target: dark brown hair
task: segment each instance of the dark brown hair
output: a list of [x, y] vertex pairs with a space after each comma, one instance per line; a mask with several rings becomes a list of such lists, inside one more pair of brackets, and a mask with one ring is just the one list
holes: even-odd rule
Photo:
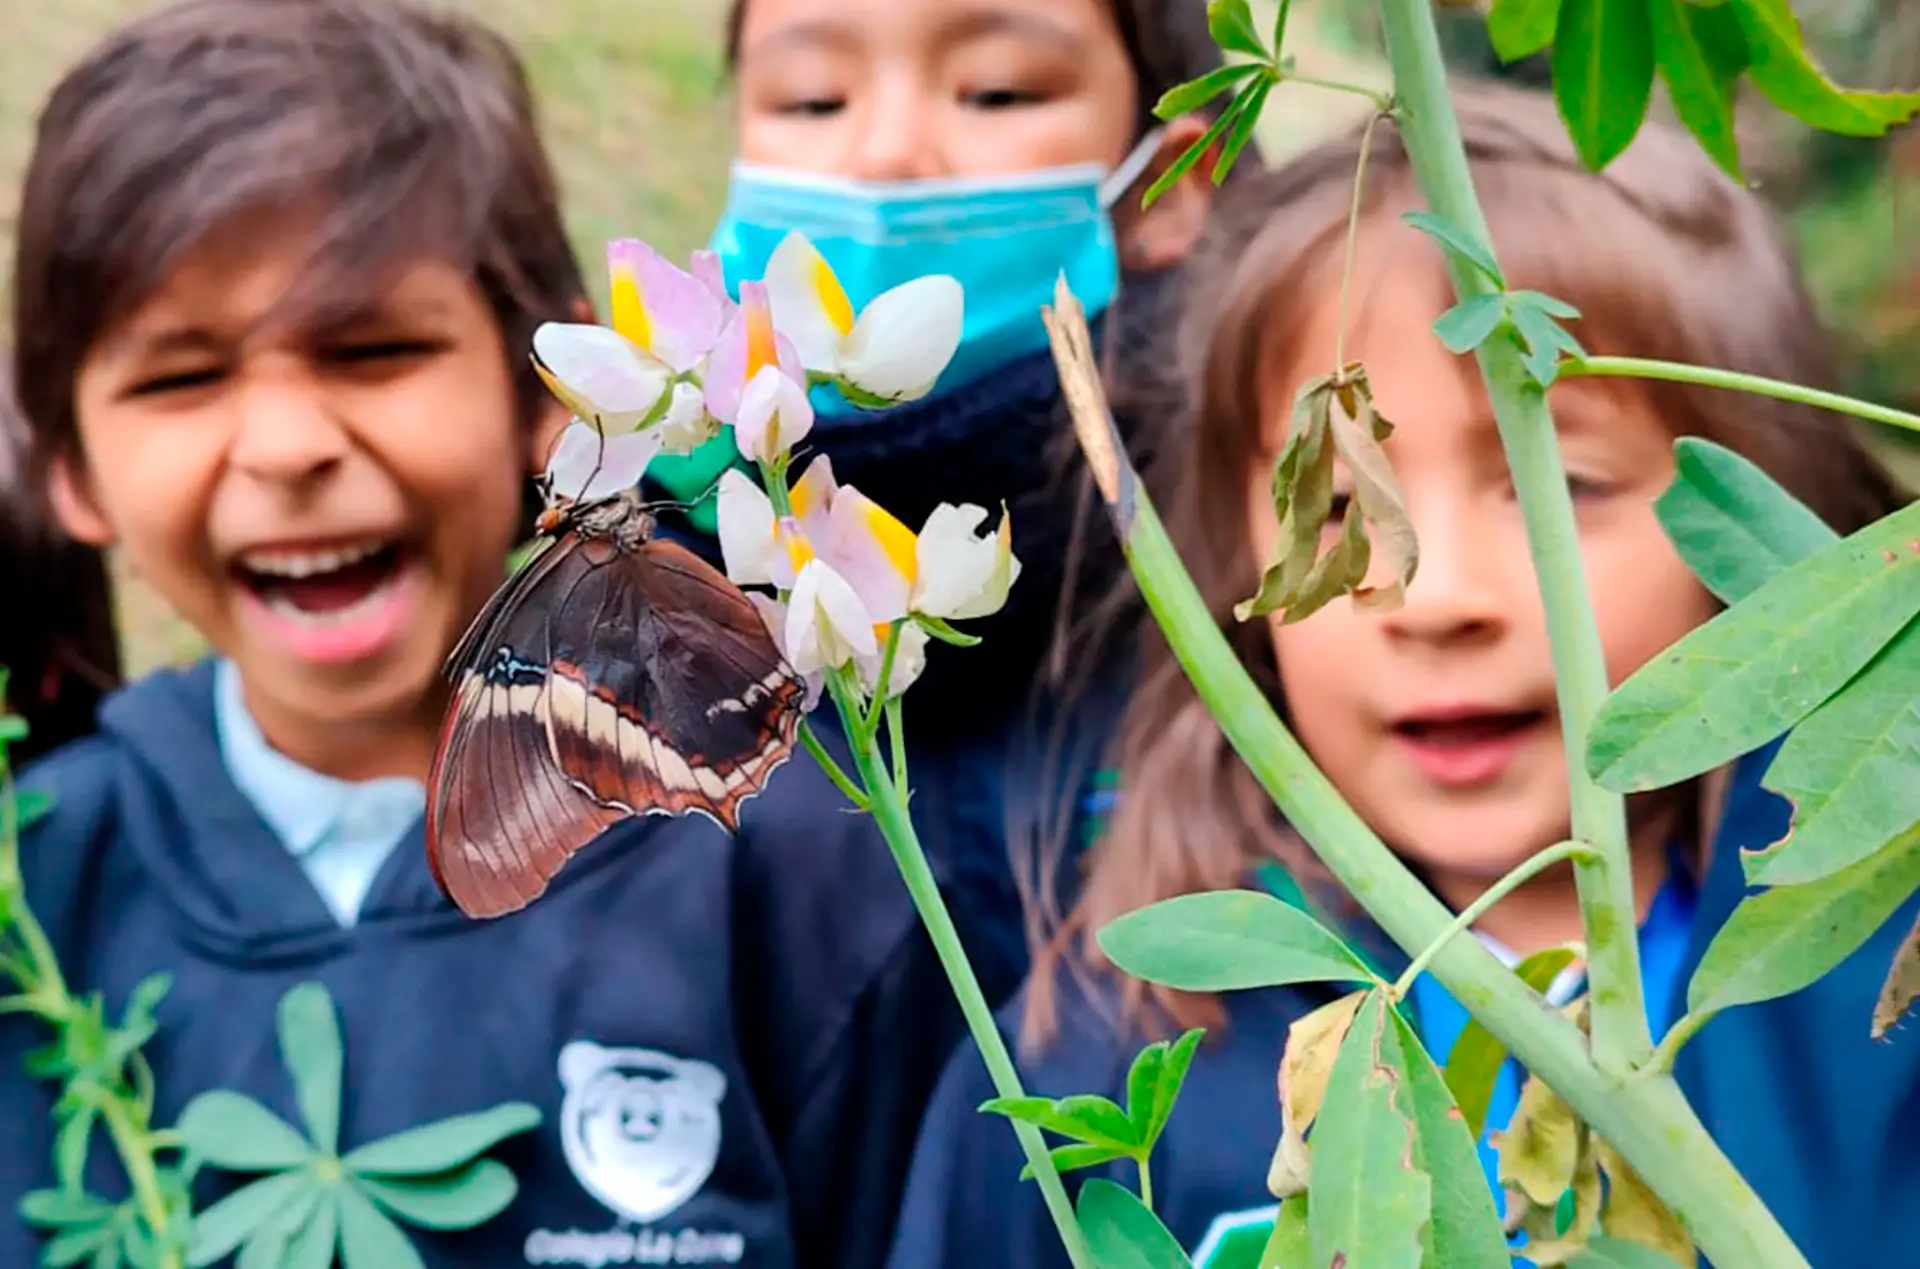
[[0, 374], [0, 612], [0, 665], [8, 674], [0, 699], [0, 712], [23, 716], [30, 731], [25, 741], [9, 747], [9, 760], [16, 770], [33, 758], [92, 732], [99, 700], [119, 682], [121, 670], [105, 554], [64, 535], [25, 483], [28, 435], [13, 402], [4, 374]]
[[531, 421], [544, 392], [525, 354], [541, 321], [573, 319], [586, 289], [559, 215], [555, 180], [541, 143], [524, 71], [504, 39], [471, 19], [388, 0], [182, 0], [117, 28], [65, 75], [44, 106], [20, 204], [13, 313], [16, 391], [34, 437], [35, 468], [75, 449], [74, 380], [91, 348], [150, 294], [194, 245], [255, 218], [317, 209], [321, 219], [303, 279], [273, 319], [317, 321], [365, 303], [399, 267], [432, 256], [471, 270], [492, 308], [513, 364], [522, 416]]
[[[1523, 89], [1465, 86], [1455, 98], [1476, 184], [1509, 285], [1559, 296], [1583, 312], [1571, 330], [1593, 354], [1630, 353], [1825, 385], [1834, 377], [1828, 347], [1781, 230], [1760, 200], [1727, 180], [1686, 136], [1649, 122], [1632, 149], [1597, 176], [1580, 165], [1549, 97]], [[1273, 366], [1294, 364], [1304, 329], [1335, 289], [1360, 145], [1357, 131], [1223, 193], [1206, 243], [1195, 257], [1179, 344], [1192, 395], [1186, 416], [1160, 447], [1162, 470], [1152, 473], [1169, 532], [1219, 624], [1277, 707], [1284, 707], [1266, 623], [1236, 621], [1232, 605], [1254, 592], [1260, 573], [1243, 521], [1249, 465], [1266, 450], [1261, 385]], [[1273, 859], [1312, 882], [1316, 865], [1235, 754], [1156, 629], [1142, 635], [1139, 679], [1111, 752], [1119, 769], [1120, 796], [1072, 910], [1037, 951], [1026, 1017], [1027, 1042], [1044, 1042], [1055, 1024], [1056, 974], [1101, 962], [1092, 934], [1117, 916], [1171, 896], [1243, 885], [1250, 866]], [[1666, 384], [1638, 384], [1676, 433], [1706, 436], [1751, 458], [1841, 532], [1850, 532], [1900, 506], [1904, 498], [1843, 419], [1801, 405]], [[1397, 134], [1377, 128], [1365, 177], [1363, 234], [1415, 234], [1395, 217], [1422, 205]], [[1164, 991], [1123, 977], [1121, 1011], [1136, 1023], [1149, 1011], [1183, 1027], [1221, 1022], [1217, 999]]]
[[[1151, 109], [1165, 92], [1222, 65], [1219, 50], [1208, 32], [1205, 0], [1111, 0], [1112, 13], [1127, 57], [1136, 77], [1136, 136], [1143, 135], [1158, 122]], [[726, 56], [729, 67], [736, 66], [746, 7], [752, 0], [731, 0], [725, 30]], [[1209, 113], [1224, 106], [1224, 97], [1207, 107]]]

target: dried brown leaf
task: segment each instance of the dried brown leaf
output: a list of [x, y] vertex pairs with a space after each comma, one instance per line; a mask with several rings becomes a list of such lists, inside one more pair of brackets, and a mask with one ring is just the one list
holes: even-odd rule
[[1658, 1251], [1685, 1269], [1695, 1269], [1698, 1259], [1694, 1244], [1676, 1217], [1617, 1152], [1603, 1141], [1597, 1141], [1598, 1162], [1608, 1181], [1608, 1194], [1602, 1218], [1602, 1231], [1610, 1237], [1643, 1245]]
[[1307, 1191], [1309, 1160], [1305, 1135], [1322, 1105], [1332, 1068], [1359, 1006], [1369, 993], [1359, 990], [1330, 1003], [1301, 1018], [1291, 1025], [1278, 1074], [1279, 1093], [1283, 1118], [1283, 1133], [1269, 1170], [1268, 1187], [1275, 1197], [1283, 1199]]
[[1883, 1039], [1888, 1031], [1905, 1016], [1915, 999], [1920, 996], [1920, 919], [1902, 943], [1890, 968], [1872, 1017], [1871, 1034], [1875, 1040]]

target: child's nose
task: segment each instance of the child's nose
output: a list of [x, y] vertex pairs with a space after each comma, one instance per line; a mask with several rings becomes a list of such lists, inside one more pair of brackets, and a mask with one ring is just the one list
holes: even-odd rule
[[945, 166], [934, 124], [937, 112], [920, 84], [902, 83], [876, 91], [862, 121], [862, 126], [850, 164], [850, 175], [860, 179], [881, 181], [923, 178], [942, 174]]
[[292, 484], [304, 483], [339, 464], [350, 445], [345, 423], [312, 385], [281, 380], [244, 386], [236, 398], [237, 419], [228, 458], [233, 467], [263, 481]]
[[[1498, 637], [1509, 621], [1507, 588], [1501, 584], [1506, 547], [1496, 526], [1482, 523], [1474, 515], [1452, 510], [1440, 515], [1414, 516], [1419, 553], [1417, 570], [1401, 608], [1385, 615], [1389, 630], [1398, 637], [1432, 643], [1475, 642]], [[1378, 584], [1388, 579], [1369, 579]]]

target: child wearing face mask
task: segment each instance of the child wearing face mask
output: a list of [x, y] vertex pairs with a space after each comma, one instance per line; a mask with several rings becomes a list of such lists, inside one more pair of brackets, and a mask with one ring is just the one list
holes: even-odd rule
[[21, 716], [29, 728], [26, 739], [9, 747], [8, 758], [17, 770], [37, 756], [93, 732], [97, 703], [120, 679], [120, 661], [108, 572], [102, 552], [67, 537], [52, 521], [29, 481], [28, 433], [15, 406], [6, 376], [0, 373], [0, 589], [9, 615], [0, 624], [0, 666], [8, 673], [5, 689], [0, 692], [0, 712]]
[[[1066, 841], [1076, 809], [1049, 801], [1061, 782], [1042, 773], [1088, 765], [1120, 663], [1105, 646], [1103, 620], [1085, 601], [1124, 573], [1117, 547], [1080, 476], [1041, 316], [1063, 272], [1097, 323], [1124, 426], [1164, 408], [1164, 295], [1204, 223], [1213, 188], [1204, 162], [1143, 212], [1141, 194], [1208, 126], [1200, 114], [1161, 124], [1151, 110], [1164, 91], [1218, 64], [1199, 0], [736, 0], [728, 26], [728, 55], [736, 73], [738, 154], [724, 211], [710, 238], [732, 285], [762, 276], [776, 246], [790, 230], [806, 234], [834, 268], [856, 310], [891, 285], [929, 273], [953, 274], [965, 287], [964, 329], [957, 354], [927, 397], [875, 415], [820, 389], [808, 447], [910, 524], [943, 502], [1008, 508], [1023, 572], [1006, 609], [970, 628], [984, 643], [935, 655], [906, 712], [916, 820], [986, 992], [997, 1002], [1018, 984], [1029, 954], [1008, 840]], [[725, 439], [684, 461], [657, 460], [648, 473], [659, 495], [698, 500], [728, 456]], [[711, 500], [695, 505], [690, 528], [711, 532]]]
[[[1344, 236], [1359, 146], [1350, 136], [1224, 194], [1195, 270], [1182, 333], [1195, 384], [1191, 415], [1165, 446], [1163, 518], [1224, 630], [1340, 792], [1455, 911], [1532, 854], [1569, 836], [1568, 792], [1549, 647], [1529, 547], [1476, 363], [1445, 351], [1430, 326], [1453, 301], [1437, 247], [1399, 218], [1422, 204], [1396, 136], [1378, 129], [1367, 173], [1344, 355], [1367, 366], [1421, 550], [1419, 569], [1399, 610], [1364, 612], [1343, 599], [1295, 624], [1235, 621], [1234, 603], [1254, 593], [1278, 535], [1269, 485], [1299, 385], [1335, 369]], [[1163, 641], [1148, 638], [1137, 687], [1111, 748], [1118, 799], [1090, 852], [1086, 883], [1004, 1020], [1020, 1037], [1030, 1093], [1123, 1096], [1129, 1060], [1147, 1040], [1198, 1025], [1208, 1031], [1153, 1162], [1155, 1208], [1202, 1269], [1255, 1265], [1275, 1209], [1264, 1183], [1281, 1126], [1274, 1077], [1289, 1025], [1346, 989], [1313, 985], [1209, 997], [1146, 988], [1103, 962], [1094, 935], [1115, 917], [1184, 892], [1261, 886], [1336, 921], [1395, 974], [1406, 961], [1333, 886], [1231, 749]], [[1588, 349], [1697, 362], [1817, 384], [1830, 376], [1821, 335], [1778, 231], [1755, 198], [1725, 180], [1688, 138], [1653, 124], [1600, 176], [1579, 164], [1549, 98], [1510, 90], [1461, 91], [1461, 124], [1500, 260], [1513, 285], [1558, 295], [1585, 314], [1571, 328]], [[1723, 1015], [1686, 1049], [1679, 1078], [1715, 1133], [1817, 1265], [1868, 1266], [1911, 1260], [1893, 1226], [1920, 1196], [1920, 1168], [1912, 1167], [1912, 1107], [1920, 1050], [1870, 1048], [1866, 1012], [1904, 920], [1896, 919], [1843, 973], [1796, 997]], [[1658, 527], [1652, 503], [1674, 478], [1674, 437], [1704, 435], [1749, 456], [1843, 533], [1895, 509], [1900, 497], [1842, 421], [1798, 405], [1657, 384], [1568, 379], [1550, 389], [1609, 675], [1616, 683], [1717, 610]], [[1765, 751], [1696, 786], [1635, 799], [1629, 813], [1645, 986], [1656, 1033], [1671, 1025], [1693, 963], [1744, 891], [1738, 855], [1781, 836], [1789, 808], [1759, 786]], [[978, 1056], [963, 1049], [949, 1067], [927, 1115], [890, 1264], [896, 1269], [1035, 1268], [1067, 1264], [1005, 1120], [975, 1110], [993, 1094]], [[1581, 936], [1572, 874], [1563, 866], [1501, 900], [1475, 929], [1507, 961]], [[1467, 1015], [1429, 975], [1410, 999], [1425, 1045], [1444, 1063]], [[1489, 1135], [1510, 1119], [1522, 1073], [1508, 1066], [1487, 1121]], [[1070, 1189], [1092, 1174], [1134, 1185], [1131, 1162], [1067, 1174]]]

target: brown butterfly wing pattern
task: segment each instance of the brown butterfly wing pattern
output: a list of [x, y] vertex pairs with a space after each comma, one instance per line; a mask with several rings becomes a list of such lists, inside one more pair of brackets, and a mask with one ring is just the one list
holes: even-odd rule
[[755, 608], [721, 574], [676, 543], [646, 540], [638, 509], [614, 510], [583, 528], [575, 517], [497, 595], [449, 659], [457, 684], [430, 778], [428, 844], [433, 875], [455, 904], [472, 916], [504, 915], [534, 901], [566, 862], [606, 827], [631, 814], [703, 812], [730, 830], [737, 829], [740, 808], [790, 755], [803, 709], [805, 685], [785, 662]]

